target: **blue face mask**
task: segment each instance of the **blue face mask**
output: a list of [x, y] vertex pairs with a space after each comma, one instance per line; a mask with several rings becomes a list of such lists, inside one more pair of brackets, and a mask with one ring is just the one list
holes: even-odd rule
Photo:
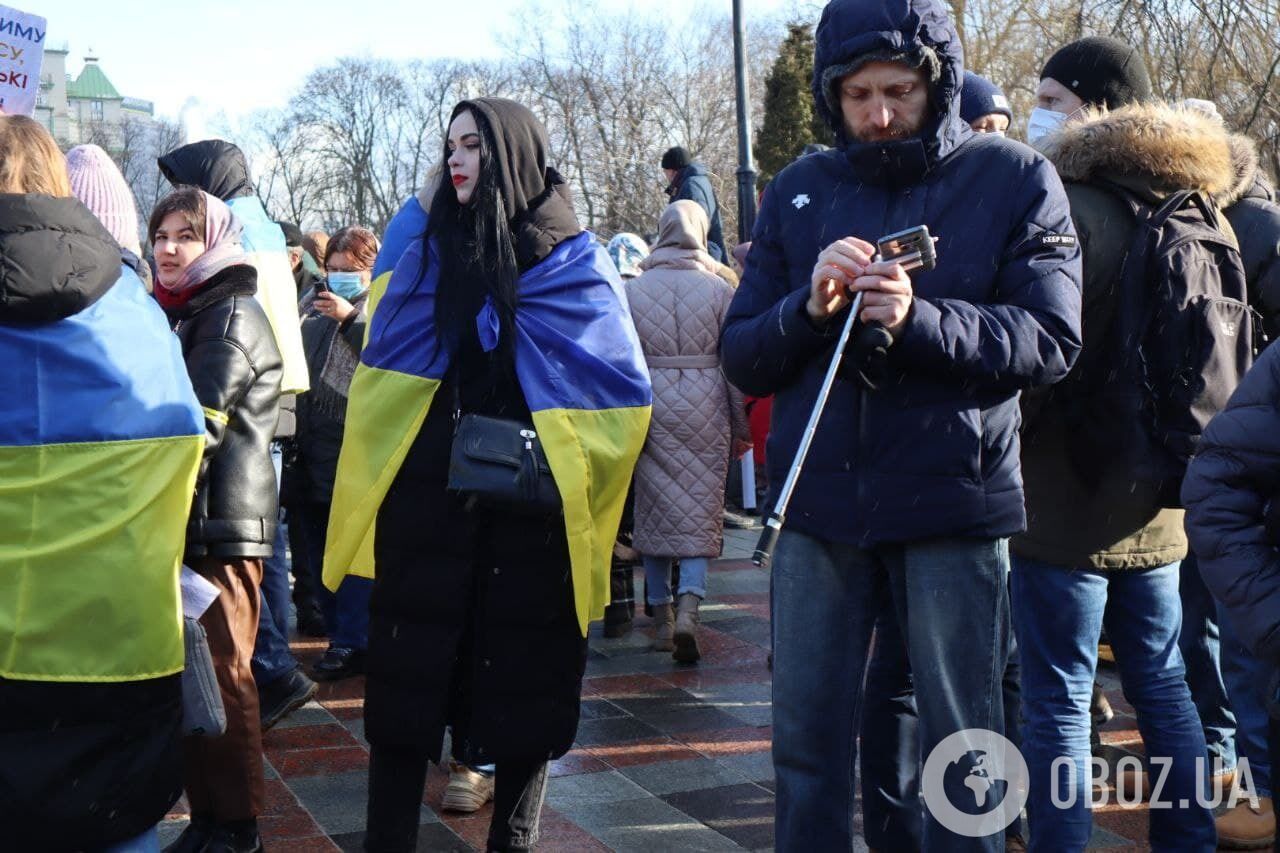
[[1068, 118], [1066, 114], [1037, 107], [1032, 112], [1028, 119], [1027, 136], [1028, 143], [1033, 145], [1045, 137], [1059, 130]]
[[344, 299], [351, 301], [362, 293], [365, 288], [360, 272], [329, 272], [327, 276], [328, 285], [333, 292]]

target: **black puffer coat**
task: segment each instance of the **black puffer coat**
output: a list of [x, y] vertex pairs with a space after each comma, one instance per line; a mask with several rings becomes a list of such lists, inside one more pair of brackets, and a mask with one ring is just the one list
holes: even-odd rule
[[187, 557], [271, 557], [278, 512], [276, 479], [268, 448], [276, 430], [282, 368], [281, 359], [265, 313], [252, 296], [256, 290], [256, 270], [241, 263], [219, 272], [186, 305], [165, 308], [180, 338], [189, 376], [206, 416], [207, 442], [187, 536]]

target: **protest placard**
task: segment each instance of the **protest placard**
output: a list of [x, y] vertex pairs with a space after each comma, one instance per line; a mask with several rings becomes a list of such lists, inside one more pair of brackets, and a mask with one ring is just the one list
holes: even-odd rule
[[34, 111], [40, 86], [40, 71], [43, 59], [44, 41], [47, 28], [45, 18], [0, 4], [0, 112], [11, 115], [31, 115]]

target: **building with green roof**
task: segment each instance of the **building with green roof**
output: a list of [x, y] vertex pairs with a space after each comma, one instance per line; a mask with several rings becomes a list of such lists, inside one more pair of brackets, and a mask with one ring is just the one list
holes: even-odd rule
[[92, 142], [111, 150], [122, 146], [124, 125], [131, 120], [151, 121], [154, 117], [154, 107], [151, 102], [123, 96], [116, 88], [101, 67], [97, 56], [91, 53], [84, 58], [84, 66], [74, 80], [66, 72], [66, 50], [46, 50], [36, 116], [65, 147]]

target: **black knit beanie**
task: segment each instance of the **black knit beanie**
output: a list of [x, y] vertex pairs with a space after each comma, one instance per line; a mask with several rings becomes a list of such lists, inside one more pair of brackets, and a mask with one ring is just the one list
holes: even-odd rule
[[1052, 78], [1082, 99], [1088, 105], [1117, 109], [1128, 104], [1147, 100], [1152, 96], [1149, 75], [1141, 56], [1135, 48], [1111, 37], [1087, 37], [1068, 44], [1059, 50], [1048, 60], [1041, 73], [1040, 79]]
[[684, 147], [677, 146], [669, 149], [663, 154], [661, 161], [661, 168], [665, 169], [680, 170], [686, 168], [691, 164], [692, 160], [688, 151]]

